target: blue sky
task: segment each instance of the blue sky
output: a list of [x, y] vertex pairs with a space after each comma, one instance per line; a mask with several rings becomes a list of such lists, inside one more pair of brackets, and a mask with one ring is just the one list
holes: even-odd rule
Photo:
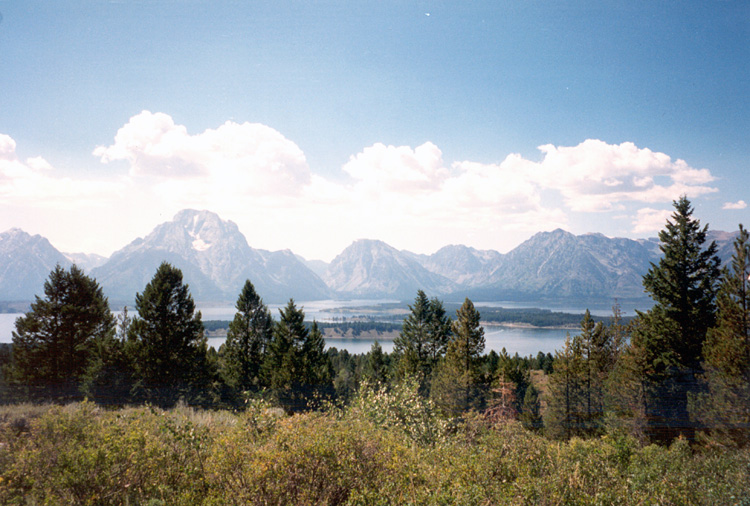
[[694, 202], [697, 216], [716, 229], [733, 230], [750, 216], [745, 203], [750, 201], [750, 4], [740, 1], [660, 2], [554, 2], [550, 1], [422, 2], [200, 2], [196, 1], [50, 2], [0, 1], [0, 230], [15, 226], [47, 237], [61, 250], [109, 254], [186, 207], [208, 209], [236, 222], [252, 246], [269, 249], [289, 248], [309, 258], [330, 259], [353, 240], [364, 237], [382, 239], [396, 247], [428, 254], [451, 242], [506, 251], [538, 231], [561, 227], [576, 233], [601, 232], [611, 236], [649, 237], [661, 228], [675, 198], [686, 192]]

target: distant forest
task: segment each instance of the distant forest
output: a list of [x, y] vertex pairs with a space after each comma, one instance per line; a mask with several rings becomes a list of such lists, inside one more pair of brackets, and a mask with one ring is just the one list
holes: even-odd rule
[[[554, 311], [536, 308], [520, 308], [480, 307], [481, 321], [488, 323], [507, 324], [522, 324], [542, 328], [566, 328], [573, 329], [577, 327], [584, 317], [583, 313], [578, 314]], [[378, 333], [399, 332], [402, 327], [402, 321], [388, 321], [394, 319], [402, 320], [402, 317], [385, 315], [376, 317], [364, 318], [359, 317], [348, 319], [344, 317], [340, 317], [331, 322], [316, 322], [320, 330], [333, 329], [336, 333], [345, 334], [351, 332], [355, 337], [364, 332], [374, 331]], [[207, 331], [214, 332], [228, 329], [231, 321], [227, 320], [209, 320], [204, 322], [204, 326]], [[443, 303], [447, 312], [454, 313], [460, 308], [460, 304], [454, 303]], [[596, 323], [601, 322], [607, 325], [613, 320], [611, 316], [604, 317], [592, 316], [592, 320]], [[629, 324], [634, 317], [622, 316], [619, 321], [625, 325]], [[402, 307], [393, 303], [390, 307], [395, 308]], [[312, 325], [311, 321], [307, 323], [308, 327]], [[381, 305], [376, 307], [382, 309]]]

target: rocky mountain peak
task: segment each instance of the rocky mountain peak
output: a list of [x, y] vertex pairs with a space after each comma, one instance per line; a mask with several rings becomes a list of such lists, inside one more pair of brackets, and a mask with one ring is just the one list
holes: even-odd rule
[[405, 300], [412, 298], [419, 288], [428, 292], [437, 293], [449, 291], [454, 284], [446, 278], [427, 270], [409, 253], [400, 251], [382, 241], [365, 239], [360, 239], [350, 245], [330, 263], [323, 278], [332, 289], [354, 296], [377, 297], [397, 297]]
[[13, 228], [0, 234], [0, 294], [7, 300], [32, 300], [34, 295], [42, 293], [44, 283], [50, 272], [58, 264], [67, 268], [71, 263], [66, 257], [50, 244], [47, 239], [39, 235], [32, 235], [18, 228]]
[[235, 300], [246, 279], [251, 280], [260, 294], [268, 300], [284, 300], [290, 296], [301, 299], [327, 297], [330, 291], [318, 276], [308, 269], [288, 250], [281, 252], [268, 252], [251, 248], [235, 223], [221, 218], [211, 211], [186, 209], [177, 213], [173, 220], [159, 225], [143, 239], [138, 239], [114, 254], [109, 262], [96, 270], [106, 287], [125, 286], [117, 295], [123, 297], [142, 288], [161, 261], [167, 261], [182, 269], [197, 297], [206, 300]]

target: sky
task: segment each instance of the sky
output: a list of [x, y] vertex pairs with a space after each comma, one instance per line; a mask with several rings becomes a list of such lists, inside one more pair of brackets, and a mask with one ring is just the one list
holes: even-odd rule
[[611, 237], [652, 238], [662, 229], [677, 197], [688, 195], [702, 224], [727, 232], [750, 221], [750, 3], [743, 0], [659, 1], [326, 1], [58, 1], [0, 0], [0, 232], [13, 227], [46, 237], [61, 251], [109, 255], [186, 208], [210, 210], [237, 224], [251, 246], [268, 250], [289, 249], [307, 258], [329, 261], [357, 238], [380, 239], [397, 248], [429, 254], [450, 243], [506, 252], [538, 232], [562, 228], [576, 234], [599, 232]]

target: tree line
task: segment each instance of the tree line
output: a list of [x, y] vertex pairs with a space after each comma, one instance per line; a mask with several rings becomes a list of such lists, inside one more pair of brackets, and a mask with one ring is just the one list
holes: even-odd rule
[[607, 327], [593, 321], [586, 313], [578, 336], [568, 337], [563, 348], [556, 353], [549, 391], [545, 423], [546, 433], [559, 438], [598, 435], [613, 429], [628, 432], [647, 442], [669, 443], [679, 436], [690, 440], [708, 435], [722, 445], [747, 445], [750, 440], [750, 300], [748, 296], [750, 281], [750, 242], [747, 231], [740, 225], [731, 260], [721, 271], [715, 242], [706, 245], [707, 226], [701, 227], [687, 198], [683, 197], [674, 202], [675, 211], [659, 235], [663, 256], [657, 264], [653, 264], [643, 280], [644, 288], [656, 304], [648, 311], [639, 313], [627, 326], [622, 324], [618, 307], [614, 312], [613, 323]]
[[98, 284], [73, 265], [68, 271], [56, 266], [28, 313], [17, 320], [12, 349], [4, 370], [5, 391], [19, 399], [73, 400], [85, 396], [104, 404], [149, 403], [168, 407], [181, 400], [189, 404], [218, 407], [240, 407], [252, 397], [263, 397], [290, 411], [319, 407], [326, 401], [347, 402], [363, 383], [388, 387], [416, 380], [420, 395], [432, 401], [445, 416], [458, 417], [473, 409], [494, 420], [520, 419], [525, 427], [558, 438], [597, 436], [612, 430], [631, 433], [642, 440], [667, 443], [680, 435], [690, 439], [709, 433], [723, 443], [745, 445], [750, 438], [750, 309], [747, 298], [750, 273], [750, 239], [741, 224], [732, 261], [721, 271], [715, 243], [705, 245], [707, 228], [694, 218], [691, 203], [684, 197], [674, 202], [675, 210], [660, 235], [663, 256], [644, 277], [644, 288], [656, 304], [627, 323], [616, 304], [609, 322], [595, 321], [587, 310], [577, 335], [567, 337], [564, 347], [553, 355], [540, 353], [535, 357], [509, 356], [506, 351], [486, 353], [480, 314], [468, 297], [451, 319], [441, 301], [419, 290], [389, 354], [376, 342], [368, 354], [354, 355], [332, 348], [327, 351], [319, 324], [306, 325], [303, 310], [290, 300], [276, 322], [248, 279], [237, 299], [235, 316], [228, 326], [226, 341], [218, 351], [208, 347], [200, 315], [178, 269], [164, 262], [136, 300], [134, 317], [125, 311], [115, 320]]

